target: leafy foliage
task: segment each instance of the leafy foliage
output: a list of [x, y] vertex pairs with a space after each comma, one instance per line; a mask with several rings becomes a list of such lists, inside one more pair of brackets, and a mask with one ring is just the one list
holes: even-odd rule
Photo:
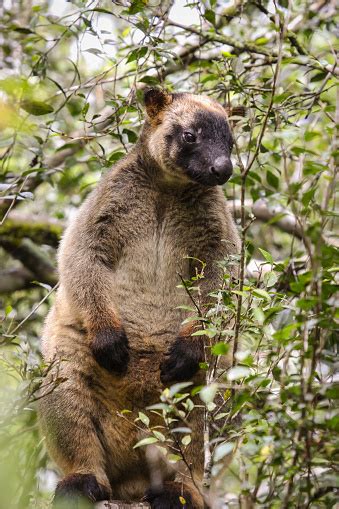
[[[0, 439], [3, 460], [0, 470], [0, 506], [13, 508], [48, 507], [54, 466], [47, 460], [36, 422], [35, 403], [43, 371], [38, 338], [57, 279], [54, 271], [55, 247], [63, 225], [107, 168], [120, 159], [135, 143], [142, 120], [142, 90], [148, 86], [212, 95], [228, 108], [241, 105], [247, 109], [245, 118], [233, 111], [235, 175], [225, 188], [242, 236], [241, 258], [222, 262], [240, 264], [240, 279], [232, 282], [225, 274], [224, 284], [211, 295], [211, 309], [199, 317], [206, 340], [206, 385], [196, 388], [186, 384], [165, 389], [158, 405], [139, 414], [135, 424], [149, 433], [139, 447], [153, 442], [173, 463], [184, 457], [192, 439], [186, 420], [191, 412], [203, 407], [205, 418], [205, 488], [214, 500], [223, 498], [227, 507], [334, 507], [337, 485], [338, 379], [336, 375], [336, 349], [338, 270], [335, 199], [338, 103], [335, 89], [337, 72], [334, 3], [302, 0], [273, 2], [171, 1], [160, 2], [142, 1], [75, 0], [64, 2], [34, 0], [23, 2], [7, 1], [0, 9], [3, 30], [0, 41], [3, 66], [0, 70], [1, 237], [0, 241], [2, 266], [0, 286], [2, 305], [0, 375], [1, 392]], [[200, 303], [195, 281], [182, 282], [196, 304], [194, 314]], [[156, 411], [164, 424], [153, 428], [149, 417]], [[217, 367], [225, 356], [230, 359], [231, 367], [223, 372]]]

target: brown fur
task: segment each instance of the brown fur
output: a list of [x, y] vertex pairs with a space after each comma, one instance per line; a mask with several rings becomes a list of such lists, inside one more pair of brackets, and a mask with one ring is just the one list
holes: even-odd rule
[[[43, 355], [47, 362], [55, 361], [55, 365], [48, 375], [47, 383], [59, 375], [65, 380], [52, 391], [40, 400], [40, 419], [50, 454], [66, 476], [78, 474], [94, 475], [103, 492], [122, 499], [139, 500], [150, 486], [151, 475], [144, 448], [133, 449], [133, 445], [142, 438], [133, 421], [139, 411], [156, 402], [162, 389], [160, 370], [170, 355], [173, 363], [177, 362], [170, 350], [175, 341], [198, 360], [202, 350], [201, 338], [189, 336], [195, 325], [180, 325], [188, 315], [177, 307], [182, 304], [191, 305], [186, 292], [176, 286], [180, 284], [179, 273], [186, 279], [195, 274], [195, 263], [186, 256], [206, 261], [205, 277], [200, 284], [205, 305], [209, 300], [206, 294], [220, 285], [221, 271], [215, 262], [239, 251], [239, 239], [221, 188], [203, 186], [190, 180], [175, 167], [168, 168], [164, 137], [173, 122], [189, 123], [197, 110], [213, 110], [225, 115], [223, 108], [208, 98], [185, 94], [174, 102], [168, 99], [145, 101], [149, 119], [134, 150], [102, 178], [101, 182], [85, 201], [63, 237], [59, 252], [60, 287], [44, 328], [42, 342]], [[201, 480], [203, 465], [202, 440], [202, 414], [194, 409], [190, 418], [194, 438], [186, 453], [197, 483]], [[125, 361], [126, 374], [102, 367], [93, 356], [93, 349], [99, 337], [106, 337], [103, 355], [108, 352], [110, 336]], [[184, 489], [190, 491], [195, 508], [203, 507], [202, 497], [192, 484]], [[175, 473], [163, 468], [164, 481], [174, 481]], [[117, 415], [123, 408], [131, 411], [127, 419]], [[122, 335], [126, 338], [124, 349], [119, 350]], [[199, 372], [192, 380], [201, 379]]]

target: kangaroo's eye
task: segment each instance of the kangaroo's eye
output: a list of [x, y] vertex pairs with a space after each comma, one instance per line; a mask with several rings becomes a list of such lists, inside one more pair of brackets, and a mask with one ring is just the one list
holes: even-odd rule
[[196, 137], [193, 133], [186, 131], [184, 132], [183, 133], [183, 138], [185, 142], [190, 143], [194, 143], [196, 141]]

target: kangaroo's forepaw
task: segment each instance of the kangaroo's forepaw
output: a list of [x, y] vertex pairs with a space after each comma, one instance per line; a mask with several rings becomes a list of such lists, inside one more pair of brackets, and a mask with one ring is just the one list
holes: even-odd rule
[[109, 490], [99, 483], [94, 475], [90, 474], [70, 474], [58, 483], [55, 492], [53, 503], [53, 509], [85, 509], [92, 508], [94, 502], [110, 499]]
[[170, 348], [166, 356], [167, 358], [161, 363], [160, 370], [160, 374], [161, 382], [165, 384], [172, 382], [177, 382], [189, 380], [192, 378], [199, 369], [200, 355], [200, 351], [194, 348], [194, 344], [180, 337], [178, 337]]
[[100, 366], [109, 371], [112, 371], [118, 374], [124, 374], [127, 370], [129, 359], [128, 340], [125, 332], [123, 328], [118, 329], [111, 327], [102, 330], [96, 333], [92, 342], [91, 347], [94, 357]]

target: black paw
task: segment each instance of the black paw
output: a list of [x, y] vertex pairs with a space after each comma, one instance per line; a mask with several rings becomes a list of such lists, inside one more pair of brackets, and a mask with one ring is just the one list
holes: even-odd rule
[[181, 484], [169, 483], [162, 488], [151, 488], [147, 490], [143, 499], [145, 501], [149, 503], [152, 509], [198, 509], [198, 506], [194, 505], [192, 498], [190, 494], [187, 490], [182, 490]]
[[96, 333], [93, 341], [91, 347], [94, 357], [100, 366], [110, 371], [116, 372], [118, 374], [124, 374], [127, 370], [129, 360], [128, 341], [124, 329], [109, 328]]
[[61, 481], [57, 485], [53, 502], [53, 509], [85, 509], [94, 507], [92, 503], [99, 501], [110, 499], [110, 493], [105, 487], [98, 483], [96, 477], [91, 474], [71, 474]]
[[177, 382], [190, 380], [199, 369], [199, 363], [202, 357], [201, 352], [201, 346], [197, 342], [178, 337], [170, 348], [168, 353], [166, 355], [167, 358], [161, 363], [160, 370], [160, 376], [162, 383]]

